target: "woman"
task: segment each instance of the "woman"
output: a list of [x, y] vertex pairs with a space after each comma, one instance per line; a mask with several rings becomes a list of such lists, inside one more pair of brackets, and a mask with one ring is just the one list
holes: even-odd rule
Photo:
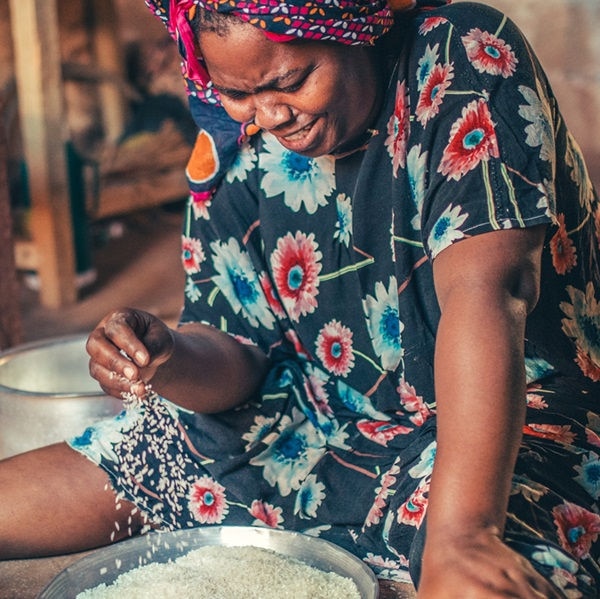
[[[193, 187], [183, 237], [183, 264], [188, 275], [181, 326], [174, 332], [150, 314], [124, 308], [107, 316], [89, 338], [90, 369], [105, 391], [128, 400], [125, 413], [65, 444], [24, 455], [2, 464], [0, 486], [10, 494], [11, 524], [1, 544], [6, 555], [72, 550], [99, 545], [150, 527], [166, 529], [215, 524], [267, 525], [303, 531], [335, 541], [365, 560], [384, 579], [416, 581], [420, 597], [596, 597], [600, 524], [598, 509], [600, 355], [596, 253], [600, 211], [578, 149], [565, 127], [541, 68], [517, 29], [500, 13], [479, 5], [436, 2], [393, 18], [386, 4], [199, 2], [150, 3], [180, 43], [194, 114], [202, 129], [187, 171]], [[27, 521], [42, 502], [14, 484], [17, 474], [37, 475], [32, 484], [53, 495], [53, 522], [37, 521], [35, 535]], [[74, 484], [65, 497], [65, 480]]]

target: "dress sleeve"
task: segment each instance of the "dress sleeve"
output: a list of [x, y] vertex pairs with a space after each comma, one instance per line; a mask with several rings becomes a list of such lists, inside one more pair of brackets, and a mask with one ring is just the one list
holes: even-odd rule
[[527, 227], [555, 221], [555, 201], [554, 176], [556, 161], [555, 138], [563, 127], [554, 98], [541, 68], [530, 47], [517, 27], [501, 13], [484, 5], [461, 3], [419, 16], [415, 25], [413, 50], [408, 63], [406, 86], [411, 115], [408, 138], [407, 165], [409, 180], [411, 176], [411, 152], [426, 162], [420, 216], [420, 225], [424, 246], [431, 259], [452, 243], [476, 234], [502, 229]]

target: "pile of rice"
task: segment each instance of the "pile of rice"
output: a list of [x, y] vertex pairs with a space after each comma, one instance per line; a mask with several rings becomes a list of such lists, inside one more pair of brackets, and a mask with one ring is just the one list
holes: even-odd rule
[[230, 547], [206, 546], [190, 552], [169, 563], [152, 563], [121, 574], [111, 585], [102, 584], [78, 594], [76, 599], [145, 599], [149, 597], [187, 599], [360, 599], [360, 593], [355, 583], [349, 578], [330, 572], [325, 572], [298, 560], [271, 550], [250, 546]]

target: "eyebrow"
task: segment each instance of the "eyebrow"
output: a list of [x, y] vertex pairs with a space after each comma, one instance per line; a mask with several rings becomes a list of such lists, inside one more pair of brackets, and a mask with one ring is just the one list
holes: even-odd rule
[[293, 69], [282, 75], [277, 76], [262, 84], [250, 90], [243, 90], [232, 88], [230, 88], [213, 83], [214, 87], [221, 93], [226, 95], [231, 94], [256, 94], [265, 91], [279, 89], [289, 84], [288, 80], [298, 75], [302, 78], [308, 76], [315, 68], [315, 66], [311, 64], [305, 68], [299, 68]]

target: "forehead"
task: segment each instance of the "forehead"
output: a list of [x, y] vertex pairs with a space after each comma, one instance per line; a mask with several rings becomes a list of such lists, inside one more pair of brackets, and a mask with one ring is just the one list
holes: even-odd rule
[[[292, 71], [297, 71], [317, 63], [334, 61], [341, 50], [338, 44], [310, 41], [275, 42], [267, 38], [259, 29], [247, 23], [239, 22], [218, 33], [210, 31], [202, 31], [199, 37], [200, 49], [210, 75], [215, 84], [237, 87], [245, 83], [257, 84], [257, 80], [263, 80], [282, 76]], [[231, 85], [238, 82], [236, 86]]]

